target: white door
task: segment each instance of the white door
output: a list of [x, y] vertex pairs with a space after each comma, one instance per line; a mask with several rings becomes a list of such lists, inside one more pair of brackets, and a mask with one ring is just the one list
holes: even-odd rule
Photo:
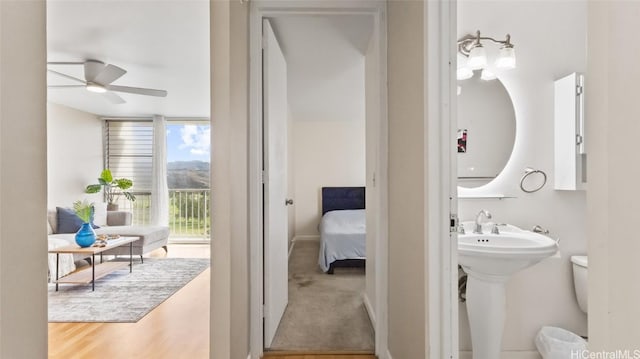
[[263, 88], [264, 194], [264, 345], [266, 349], [270, 347], [288, 302], [288, 214], [285, 202], [287, 192], [287, 79], [285, 59], [268, 20], [263, 19]]

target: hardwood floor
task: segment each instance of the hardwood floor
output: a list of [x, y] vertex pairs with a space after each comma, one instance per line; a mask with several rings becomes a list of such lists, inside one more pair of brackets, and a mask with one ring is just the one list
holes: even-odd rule
[[[209, 357], [209, 303], [210, 269], [207, 269], [137, 323], [49, 323], [49, 358], [79, 359], [128, 358], [177, 359], [182, 358], [204, 359]], [[208, 257], [208, 246], [200, 246], [181, 245], [169, 246], [169, 257]], [[153, 253], [150, 257], [163, 257], [165, 252], [161, 249]]]

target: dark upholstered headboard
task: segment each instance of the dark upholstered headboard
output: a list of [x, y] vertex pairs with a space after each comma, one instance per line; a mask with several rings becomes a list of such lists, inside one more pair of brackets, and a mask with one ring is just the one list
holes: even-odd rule
[[334, 210], [363, 209], [365, 208], [365, 187], [322, 187], [322, 214], [324, 215], [326, 212]]

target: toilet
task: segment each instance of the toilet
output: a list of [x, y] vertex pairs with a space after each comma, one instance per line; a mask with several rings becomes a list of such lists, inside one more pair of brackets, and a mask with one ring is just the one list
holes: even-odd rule
[[587, 299], [588, 293], [587, 294], [588, 282], [587, 276], [588, 262], [588, 256], [572, 256], [571, 259], [573, 265], [574, 285], [576, 295], [579, 307], [585, 314], [588, 313], [588, 303]]

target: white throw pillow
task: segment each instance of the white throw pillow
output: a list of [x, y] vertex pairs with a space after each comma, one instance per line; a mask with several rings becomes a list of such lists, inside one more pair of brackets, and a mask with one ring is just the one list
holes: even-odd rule
[[94, 203], [94, 219], [93, 223], [98, 226], [103, 227], [103, 226], [107, 226], [107, 203]]

